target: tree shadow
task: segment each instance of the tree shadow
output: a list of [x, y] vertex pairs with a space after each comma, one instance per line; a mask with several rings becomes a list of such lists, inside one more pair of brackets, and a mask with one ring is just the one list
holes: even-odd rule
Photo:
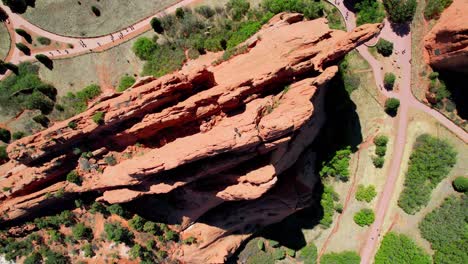
[[44, 55], [36, 55], [36, 59], [40, 62], [47, 68], [50, 70], [53, 70], [54, 67], [53, 60], [52, 60], [48, 57]]
[[447, 87], [447, 88], [451, 93], [450, 100], [455, 103], [458, 116], [466, 121], [468, 118], [468, 104], [466, 104], [466, 98], [468, 98], [468, 91], [465, 86], [468, 82], [468, 73], [464, 72], [444, 71], [439, 71], [439, 79], [443, 81]]
[[390, 22], [390, 25], [393, 31], [399, 36], [407, 36], [410, 32], [410, 24], [408, 23], [394, 23]]
[[0, 9], [0, 22], [4, 22], [9, 18], [7, 13], [1, 8]]

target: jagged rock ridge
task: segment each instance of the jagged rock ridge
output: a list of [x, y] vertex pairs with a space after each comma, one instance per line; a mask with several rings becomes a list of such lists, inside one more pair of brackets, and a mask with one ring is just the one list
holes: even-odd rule
[[[54, 202], [53, 193], [62, 192], [67, 196], [83, 192], [95, 192], [102, 193], [98, 200], [114, 203], [132, 202], [145, 196], [177, 192], [178, 209], [167, 213], [168, 218], [179, 221], [184, 229], [183, 237], [197, 237], [198, 244], [181, 246], [174, 254], [175, 258], [191, 263], [221, 263], [238, 248], [242, 241], [259, 228], [278, 221], [307, 205], [316, 182], [301, 168], [291, 169], [308, 145], [313, 141], [324, 121], [323, 98], [327, 84], [337, 71], [336, 62], [348, 52], [371, 38], [379, 32], [381, 25], [364, 25], [349, 33], [329, 29], [326, 20], [302, 21], [299, 14], [279, 14], [255, 36], [248, 41], [249, 51], [217, 66], [174, 73], [155, 80], [148, 79], [122, 94], [108, 97], [74, 118], [57, 124], [39, 133], [17, 141], [9, 146], [8, 153], [12, 161], [0, 168], [0, 187], [10, 187], [10, 191], [1, 196], [0, 212], [6, 220], [18, 219]], [[65, 174], [75, 168], [84, 181], [80, 186], [64, 181]], [[98, 125], [91, 120], [96, 112], [105, 112], [104, 124]], [[313, 153], [308, 153], [308, 161], [313, 165]], [[78, 126], [73, 129], [67, 125], [71, 120]], [[86, 150], [87, 155], [81, 155], [77, 149]]]

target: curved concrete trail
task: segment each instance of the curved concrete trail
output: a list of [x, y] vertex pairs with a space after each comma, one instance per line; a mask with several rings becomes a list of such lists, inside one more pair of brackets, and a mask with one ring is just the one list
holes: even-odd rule
[[[130, 26], [117, 32], [101, 36], [88, 38], [70, 37], [58, 35], [47, 31], [34, 25], [25, 19], [20, 15], [12, 12], [8, 7], [0, 3], [0, 7], [5, 10], [9, 17], [6, 23], [13, 29], [21, 28], [34, 35], [46, 37], [54, 41], [73, 45], [73, 48], [57, 49], [45, 52], [33, 52], [28, 56], [19, 51], [12, 42], [10, 53], [5, 61], [16, 64], [27, 61], [34, 61], [35, 54], [45, 54], [52, 59], [71, 57], [87, 53], [98, 51], [102, 51], [111, 48], [129, 40], [141, 34], [150, 29], [150, 22], [153, 17], [160, 17], [166, 14], [175, 12], [177, 8], [186, 6], [198, 0], [182, 0], [170, 6], [154, 15], [141, 20]], [[13, 30], [9, 30], [12, 39], [16, 39], [18, 42], [23, 39]], [[0, 75], [0, 80], [6, 76]]]
[[[394, 97], [400, 99], [400, 106], [397, 117], [395, 118], [396, 134], [394, 145], [394, 150], [390, 164], [385, 184], [375, 209], [375, 221], [369, 230], [364, 245], [361, 249], [361, 264], [368, 264], [373, 262], [373, 258], [376, 252], [382, 232], [382, 228], [395, 188], [401, 166], [404, 149], [407, 138], [408, 114], [410, 108], [418, 109], [428, 114], [433, 117], [466, 143], [468, 142], [468, 135], [465, 131], [443, 115], [437, 111], [422, 103], [413, 96], [411, 88], [411, 33], [403, 34], [400, 35], [395, 33], [387, 20], [384, 21], [385, 25], [379, 36], [394, 43], [394, 50], [397, 55], [397, 65], [399, 65], [401, 76], [399, 85], [401, 89], [397, 92], [384, 90], [382, 66], [379, 61], [374, 58], [370, 53], [367, 46], [363, 45], [357, 48], [358, 52], [365, 58], [372, 68], [377, 86], [382, 94], [386, 97]], [[327, 0], [338, 9], [344, 18], [347, 30], [349, 31], [356, 27], [355, 16], [341, 1]]]

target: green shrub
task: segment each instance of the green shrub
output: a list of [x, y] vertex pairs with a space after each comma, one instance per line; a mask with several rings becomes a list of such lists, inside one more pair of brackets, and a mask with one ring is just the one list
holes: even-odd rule
[[41, 36], [37, 38], [37, 41], [42, 45], [47, 46], [51, 44], [51, 40], [48, 38]]
[[391, 73], [385, 73], [384, 80], [384, 85], [386, 89], [391, 90], [393, 89], [395, 82], [396, 78], [395, 74]]
[[385, 110], [389, 115], [394, 116], [397, 114], [399, 106], [400, 106], [400, 101], [396, 98], [388, 98], [385, 103]]
[[163, 29], [161, 20], [156, 17], [155, 17], [151, 19], [150, 24], [153, 29], [156, 33], [161, 34], [164, 32], [164, 29]]
[[92, 214], [100, 213], [104, 215], [107, 214], [107, 210], [105, 206], [102, 203], [98, 202], [93, 202], [93, 203], [88, 211]]
[[114, 166], [118, 163], [117, 162], [114, 156], [113, 155], [109, 155], [105, 157], [104, 156], [104, 161], [110, 166]]
[[349, 166], [351, 151], [349, 145], [347, 148], [340, 150], [336, 151], [335, 155], [331, 160], [327, 162], [323, 162], [321, 171], [320, 172], [320, 176], [323, 177], [330, 176], [335, 177], [346, 182], [349, 178], [350, 173], [349, 170]]
[[214, 16], [215, 14], [215, 10], [209, 6], [206, 5], [202, 5], [195, 8], [195, 12], [199, 14], [205, 18], [208, 19]]
[[288, 12], [294, 12], [303, 13], [306, 18], [311, 19], [315, 19], [323, 15], [323, 5], [320, 1], [308, 0], [264, 0], [261, 5], [269, 12], [276, 14], [287, 11]]
[[456, 162], [456, 151], [445, 141], [426, 134], [419, 136], [414, 144], [407, 171], [403, 190], [398, 201], [398, 205], [408, 214], [413, 214], [417, 212], [429, 202], [432, 190], [446, 177]]
[[332, 186], [328, 185], [325, 185], [324, 188], [320, 203], [323, 209], [323, 215], [321, 221], [320, 219], [320, 224], [326, 228], [330, 227], [333, 221], [334, 209], [334, 196], [338, 196], [337, 195]]
[[300, 259], [304, 261], [304, 264], [316, 264], [317, 262], [318, 255], [317, 248], [314, 243], [310, 243], [308, 244], [300, 250], [299, 255], [300, 255]]
[[356, 1], [355, 5], [354, 6], [357, 12], [357, 17], [356, 22], [358, 26], [365, 24], [372, 23], [381, 23], [383, 20], [385, 16], [385, 12], [384, 11], [383, 6], [379, 1], [373, 0], [363, 0], [359, 1]]
[[138, 231], [143, 231], [143, 228], [146, 221], [141, 217], [138, 215], [134, 215], [132, 219], [128, 222], [130, 227]]
[[114, 204], [107, 207], [107, 211], [112, 214], [118, 215], [122, 217], [126, 218], [128, 214], [124, 208], [120, 205], [118, 204]]
[[448, 112], [452, 112], [456, 109], [456, 105], [453, 101], [449, 100], [446, 101], [445, 110]]
[[439, 18], [442, 13], [446, 7], [447, 8], [452, 2], [452, 0], [427, 0], [424, 12], [424, 17], [427, 19], [435, 19]]
[[86, 226], [82, 223], [78, 223], [72, 228], [72, 232], [74, 239], [79, 240], [87, 239], [91, 239], [93, 237], [92, 230], [92, 229]]
[[9, 159], [6, 149], [6, 146], [0, 146], [0, 161], [5, 161]]
[[82, 180], [78, 173], [74, 170], [67, 174], [66, 179], [67, 181], [73, 183], [77, 185], [81, 185], [82, 181]]
[[94, 252], [93, 248], [91, 243], [88, 243], [84, 245], [83, 246], [81, 249], [84, 253], [84, 256], [88, 258], [90, 258], [94, 256], [95, 255]]
[[70, 226], [75, 223], [75, 221], [73, 213], [67, 210], [66, 210], [54, 216], [50, 216], [38, 218], [35, 219], [34, 222], [36, 224], [37, 228], [42, 229], [48, 228], [59, 229], [61, 225], [68, 226]]
[[279, 242], [274, 240], [268, 240], [268, 243], [270, 247], [275, 248], [280, 246]]
[[372, 159], [373, 163], [376, 168], [382, 168], [385, 162], [385, 159], [382, 157], [378, 156], [374, 156]]
[[132, 239], [133, 241], [133, 233], [132, 233], [118, 223], [105, 223], [104, 228], [108, 240], [109, 240], [113, 241], [117, 243], [127, 243], [131, 242]]
[[42, 263], [42, 256], [41, 254], [37, 252], [34, 252], [26, 258], [23, 263], [26, 264], [37, 264]]
[[387, 13], [389, 20], [395, 23], [402, 23], [409, 22], [412, 20], [416, 10], [417, 4], [416, 0], [383, 0], [383, 3], [387, 12]]
[[167, 241], [172, 241], [177, 242], [178, 240], [178, 236], [174, 231], [170, 230], [169, 230], [164, 233], [164, 240]]
[[239, 29], [235, 31], [227, 43], [227, 48], [230, 49], [234, 48], [240, 44], [248, 39], [257, 32], [258, 32], [262, 25], [260, 22], [254, 21], [248, 21], [250, 22], [245, 22], [240, 25]]
[[463, 240], [453, 241], [453, 242], [446, 244], [439, 249], [435, 251], [434, 258], [434, 264], [452, 264], [467, 263], [468, 257], [468, 239]]
[[285, 251], [286, 251], [286, 255], [290, 257], [294, 258], [296, 254], [296, 251], [295, 250], [290, 248], [286, 248]]
[[12, 135], [12, 139], [14, 140], [17, 140], [23, 138], [25, 135], [25, 133], [21, 131], [16, 131], [18, 132], [14, 132]]
[[102, 91], [99, 85], [93, 84], [91, 84], [83, 89], [83, 90], [77, 92], [76, 95], [77, 98], [84, 101], [88, 101], [92, 100], [97, 97], [102, 93]]
[[185, 52], [183, 48], [175, 45], [167, 44], [154, 49], [144, 66], [142, 75], [152, 75], [156, 77], [160, 77], [173, 72], [180, 69], [186, 59]]
[[374, 221], [375, 220], [375, 216], [374, 212], [370, 209], [364, 208], [366, 209], [362, 209], [354, 215], [354, 222], [360, 226], [367, 226], [371, 225]]
[[375, 154], [381, 157], [384, 157], [386, 153], [386, 146], [377, 146], [376, 149]]
[[355, 196], [356, 200], [361, 201], [365, 201], [369, 203], [370, 202], [374, 199], [377, 194], [375, 190], [375, 186], [371, 185], [370, 185], [366, 187], [363, 185], [359, 185]]
[[155, 235], [160, 232], [160, 231], [156, 223], [151, 221], [147, 221], [143, 226], [143, 231], [150, 234]]
[[71, 120], [68, 124], [68, 127], [72, 129], [76, 129], [77, 127], [77, 126], [76, 122], [72, 121]]
[[6, 143], [9, 143], [11, 139], [11, 134], [9, 130], [2, 128], [0, 128], [0, 140]]
[[341, 214], [343, 211], [343, 204], [339, 203], [337, 203], [334, 207], [334, 208], [336, 212]]
[[430, 80], [437, 80], [439, 76], [439, 73], [437, 72], [431, 72], [428, 77], [429, 77]]
[[393, 43], [382, 38], [380, 38], [377, 43], [376, 46], [377, 50], [381, 55], [386, 57], [390, 56], [393, 52]]
[[332, 253], [324, 254], [321, 259], [320, 264], [359, 264], [361, 259], [360, 260], [360, 256], [356, 253], [351, 251], [343, 251], [345, 252], [337, 253]]
[[454, 188], [457, 192], [467, 192], [468, 190], [468, 179], [467, 177], [459, 176], [454, 180], [452, 184]]
[[133, 52], [134, 52], [136, 56], [143, 60], [149, 60], [154, 52], [158, 49], [158, 45], [150, 39], [145, 37], [139, 37], [133, 45]]
[[257, 248], [262, 251], [265, 249], [264, 241], [262, 239], [258, 239], [257, 244]]
[[104, 118], [105, 114], [102, 112], [99, 111], [97, 112], [92, 116], [92, 120], [97, 124], [99, 125], [103, 125], [104, 123]]
[[284, 249], [279, 248], [274, 251], [273, 256], [275, 260], [282, 260], [286, 257], [286, 253]]
[[[419, 223], [419, 227], [422, 237], [431, 243], [431, 248], [437, 251], [449, 246], [457, 241], [461, 241], [468, 244], [468, 237], [466, 236], [467, 226], [466, 219], [468, 219], [468, 200], [468, 196], [464, 195], [460, 197], [451, 196], [447, 197], [441, 205], [425, 216], [423, 220]], [[465, 257], [468, 257], [468, 251], [465, 251]], [[440, 262], [444, 264], [448, 262]]]
[[129, 253], [130, 259], [134, 260], [140, 258], [140, 257], [142, 254], [142, 247], [138, 244], [136, 244], [130, 249]]
[[152, 239], [151, 239], [147, 241], [146, 244], [146, 248], [147, 250], [151, 250], [155, 249], [156, 245], [156, 242]]
[[244, 17], [245, 13], [246, 15], [247, 13], [250, 8], [250, 3], [246, 0], [229, 0], [227, 4], [226, 5], [226, 9], [230, 15], [231, 15], [232, 19], [237, 21]]
[[62, 243], [63, 241], [63, 235], [59, 232], [55, 230], [48, 230], [47, 233], [49, 235], [50, 241], [58, 243]]
[[375, 257], [375, 264], [391, 264], [395, 263], [408, 264], [431, 264], [432, 262], [431, 258], [423, 249], [418, 246], [408, 237], [402, 234], [399, 235], [392, 232], [386, 234], [383, 239], [379, 249]]
[[388, 143], [388, 137], [384, 135], [378, 135], [380, 136], [376, 136], [373, 141], [376, 146], [386, 146]]
[[43, 254], [43, 258], [44, 256], [46, 260], [44, 263], [45, 264], [66, 264], [70, 263], [70, 262], [69, 258], [65, 256], [60, 253], [49, 250], [48, 250]]
[[120, 80], [120, 82], [117, 90], [118, 92], [122, 92], [129, 88], [130, 87], [136, 82], [135, 78], [131, 76], [125, 75]]

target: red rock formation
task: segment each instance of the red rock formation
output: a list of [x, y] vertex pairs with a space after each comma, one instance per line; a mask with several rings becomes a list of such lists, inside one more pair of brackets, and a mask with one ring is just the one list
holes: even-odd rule
[[443, 12], [439, 20], [425, 38], [425, 46], [427, 53], [426, 55], [427, 61], [432, 67], [439, 69], [468, 72], [468, 24], [466, 20], [466, 15], [468, 12], [468, 0], [454, 0], [452, 4]]
[[[184, 236], [195, 236], [199, 244], [181, 247], [174, 256], [190, 263], [222, 263], [226, 257], [236, 250], [242, 241], [258, 228], [280, 220], [306, 205], [315, 185], [299, 171], [291, 169], [307, 146], [314, 140], [324, 120], [323, 99], [327, 84], [337, 71], [336, 62], [349, 51], [373, 37], [381, 28], [379, 24], [362, 26], [349, 33], [329, 29], [325, 19], [299, 22], [303, 17], [296, 14], [279, 14], [255, 36], [248, 41], [250, 49], [246, 53], [213, 67], [179, 72], [155, 80], [147, 79], [123, 93], [108, 97], [81, 114], [39, 133], [12, 143], [7, 150], [12, 161], [0, 169], [6, 175], [0, 179], [0, 186], [12, 189], [1, 197], [0, 213], [8, 220], [17, 219], [58, 199], [54, 194], [58, 192], [68, 195], [84, 192], [102, 193], [98, 200], [114, 203], [130, 202], [145, 196], [177, 192], [178, 209], [167, 213], [170, 218], [179, 220], [185, 229]], [[81, 186], [63, 181], [66, 173], [74, 168], [84, 180]], [[105, 123], [100, 125], [93, 123], [92, 116], [98, 112], [105, 112]], [[73, 148], [78, 148], [88, 152], [81, 157]], [[76, 130], [68, 127], [70, 120], [77, 124]], [[109, 160], [117, 162], [114, 166], [108, 166]], [[204, 219], [203, 224], [197, 222], [200, 217]]]

